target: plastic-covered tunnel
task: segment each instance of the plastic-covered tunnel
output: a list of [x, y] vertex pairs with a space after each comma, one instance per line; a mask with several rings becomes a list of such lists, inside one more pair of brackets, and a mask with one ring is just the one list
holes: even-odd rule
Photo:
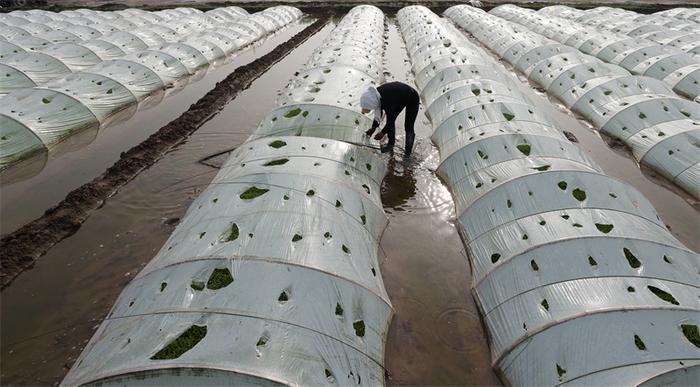
[[[661, 31], [672, 32], [672, 30], [659, 26], [655, 26], [656, 35], [652, 34], [640, 33], [639, 28], [649, 25], [644, 22], [630, 21], [610, 25], [605, 23], [592, 27], [567, 19], [541, 13], [511, 5], [505, 5], [492, 10], [492, 14], [522, 25], [549, 38], [570, 46], [604, 61], [624, 68], [633, 74], [649, 76], [664, 82], [680, 95], [700, 102], [700, 57], [677, 48], [658, 42]], [[700, 28], [695, 38], [700, 38]], [[632, 36], [622, 33], [626, 30]]]
[[680, 97], [665, 83], [658, 79], [632, 74], [620, 66], [604, 62], [571, 46], [560, 43], [529, 30], [525, 27], [468, 6], [458, 6], [450, 9], [447, 14], [455, 23], [473, 35], [495, 53], [573, 111], [581, 115], [604, 134], [620, 140], [630, 148], [634, 156], [641, 164], [645, 164], [682, 188], [695, 198], [700, 198], [700, 104]]
[[[0, 76], [0, 94], [9, 93], [0, 99], [0, 170], [37, 153], [50, 148], [73, 134], [90, 129], [96, 130], [109, 124], [111, 120], [128, 118], [147, 97], [178, 82], [185, 82], [190, 75], [219, 61], [300, 17], [302, 13], [294, 7], [278, 6], [250, 15], [239, 7], [222, 8], [206, 12], [180, 8], [156, 12], [131, 9], [117, 12], [75, 11], [29, 13], [17, 11], [0, 16], [0, 36], [8, 41], [0, 41]], [[92, 29], [90, 33], [77, 34], [69, 32], [79, 27]]]
[[[515, 84], [520, 81], [490, 59], [482, 49], [471, 43], [451, 24], [420, 5], [401, 9], [398, 16], [421, 96], [434, 129], [432, 139], [440, 149], [441, 163], [437, 172], [451, 189], [455, 202], [459, 228], [471, 265], [473, 292], [488, 331], [494, 367], [507, 385], [653, 385], [674, 379], [682, 383], [697, 379], [700, 372], [697, 336], [700, 314], [698, 303], [700, 256], [687, 248], [669, 232], [648, 200], [632, 186], [604, 174], [577, 144], [570, 142], [539, 108], [528, 101]], [[445, 13], [475, 35], [492, 34], [483, 41], [518, 68], [538, 57], [527, 53], [548, 41], [536, 35], [517, 34], [522, 27], [503, 28], [483, 11], [457, 5]], [[594, 74], [584, 68], [584, 72], [570, 72], [559, 79], [571, 79], [570, 75]], [[594, 70], [609, 66], [596, 60]], [[592, 86], [603, 82], [589, 80]]]
[[174, 385], [380, 385], [384, 383], [384, 341], [393, 312], [378, 267], [378, 242], [387, 222], [380, 200], [380, 186], [386, 167], [376, 151], [352, 143], [367, 140], [358, 135], [368, 123], [355, 104], [363, 87], [382, 81], [384, 15], [374, 6], [356, 6], [346, 15], [293, 79], [279, 100], [280, 108], [266, 116], [252, 137], [232, 154], [208, 188], [197, 198], [160, 252], [125, 289], [63, 382], [63, 385]]

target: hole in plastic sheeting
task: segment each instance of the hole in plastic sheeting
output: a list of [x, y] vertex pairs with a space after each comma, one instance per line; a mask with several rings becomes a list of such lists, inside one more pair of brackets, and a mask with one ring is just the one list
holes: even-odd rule
[[371, 193], [370, 188], [370, 187], [365, 184], [363, 184], [362, 187], [366, 190], [367, 194], [370, 194]]
[[646, 347], [644, 343], [639, 336], [635, 334], [634, 337], [634, 342], [636, 346], [639, 350], [646, 350]]
[[548, 311], [549, 309], [549, 305], [547, 299], [543, 299], [541, 303], [542, 307], [546, 310]]
[[365, 215], [361, 215], [360, 218], [363, 225], [366, 225], [366, 217]]
[[287, 195], [284, 195], [283, 197], [283, 201], [284, 199], [285, 201], [290, 199], [291, 198]]
[[605, 234], [607, 234], [613, 230], [614, 226], [613, 224], [605, 224], [595, 223], [596, 228], [601, 232]]
[[630, 286], [628, 286], [627, 289], [628, 292], [632, 293], [636, 292], [636, 289], [634, 287]]
[[529, 238], [528, 234], [523, 234], [522, 236], [522, 240], [528, 240]]
[[689, 117], [692, 115], [689, 112], [683, 111], [681, 109], [680, 114], [681, 112], [684, 116]]
[[566, 189], [568, 185], [566, 181], [561, 181], [557, 183], [557, 186], [562, 190], [566, 190]]
[[226, 243], [227, 242], [235, 241], [239, 236], [239, 228], [236, 223], [231, 224], [231, 229], [226, 239]]
[[629, 265], [633, 268], [638, 268], [642, 265], [640, 261], [637, 258], [629, 249], [625, 248], [623, 248], [623, 252], [625, 257], [627, 260]]
[[201, 232], [199, 235], [199, 239], [202, 239], [206, 234], [206, 232]]
[[666, 263], [670, 264], [672, 263], [669, 257], [665, 255], [664, 254], [663, 259]]
[[543, 226], [546, 225], [546, 221], [544, 220], [542, 220], [538, 223]]
[[284, 115], [285, 118], [290, 118], [294, 117], [298, 115], [302, 112], [301, 108], [295, 108], [286, 112]]
[[567, 220], [571, 217], [569, 215], [565, 214], [560, 216], [562, 217], [562, 218], [566, 220]]
[[511, 200], [508, 199], [507, 202], [507, 208], [512, 208], [512, 204]]
[[280, 140], [276, 140], [268, 144], [268, 146], [278, 149], [287, 145], [288, 144], [284, 141]]
[[206, 287], [211, 290], [217, 290], [226, 287], [234, 281], [232, 274], [228, 268], [215, 268], [209, 278], [207, 282]]
[[679, 305], [679, 302], [669, 293], [663, 290], [653, 286], [649, 285], [646, 287], [655, 295], [664, 301], [665, 301], [674, 305]]
[[572, 226], [577, 228], [581, 228], [584, 226], [579, 223], [573, 223]]
[[541, 171], [546, 171], [550, 169], [551, 165], [544, 165], [539, 167], [535, 167], [531, 168], [534, 170]]
[[290, 160], [286, 158], [281, 158], [283, 159], [278, 159], [269, 161], [266, 163], [262, 165], [264, 166], [274, 166], [287, 164], [286, 163]]
[[588, 256], [588, 262], [590, 266], [597, 266], [597, 262], [592, 256]]
[[261, 336], [257, 342], [256, 345], [256, 347], [261, 347], [266, 346], [269, 340], [269, 338], [264, 336]]
[[564, 374], [565, 376], [566, 372], [567, 371], [558, 364], [556, 364], [556, 370], [559, 378], [561, 379]]
[[338, 303], [337, 302], [335, 309], [335, 315], [339, 316], [343, 316], [344, 312], [344, 311], [340, 304]]
[[199, 281], [193, 280], [191, 283], [190, 287], [195, 290], [197, 291], [201, 291], [205, 288], [205, 284], [203, 281]]
[[520, 144], [516, 146], [518, 150], [526, 156], [529, 156], [531, 150], [531, 146], [528, 144]]
[[163, 292], [167, 286], [167, 283], [166, 282], [162, 282], [160, 286], [160, 292]]
[[375, 267], [374, 269], [372, 266], [371, 271], [374, 277], [375, 276], [376, 278], [376, 272]]
[[365, 324], [363, 320], [358, 320], [353, 323], [353, 327], [355, 331], [356, 336], [360, 337], [364, 337], [365, 333]]
[[336, 200], [335, 207], [338, 208], [342, 207], [342, 203], [338, 200]]
[[43, 104], [47, 104], [51, 102], [51, 100], [47, 98], [42, 98], [42, 102]]
[[646, 115], [642, 112], [640, 112], [638, 116], [641, 119], [645, 119], [646, 117]]
[[303, 239], [302, 235], [299, 234], [295, 234], [292, 239], [292, 242], [296, 242]]
[[485, 160], [488, 159], [488, 155], [483, 152], [484, 151], [478, 150], [477, 151], [477, 155], [478, 153], [479, 157]]
[[575, 199], [579, 201], [584, 201], [586, 198], [586, 193], [585, 191], [578, 188], [577, 188], [572, 191], [572, 197], [573, 195]]
[[309, 113], [308, 111], [304, 111], [302, 114], [303, 117], [307, 117]]
[[347, 254], [350, 254], [350, 250], [347, 246], [343, 244], [342, 247], [342, 251]]
[[282, 291], [279, 296], [278, 299], [279, 302], [284, 303], [288, 301], [289, 300], [289, 296], [287, 292], [288, 291]]
[[332, 373], [329, 369], [325, 369], [325, 374], [326, 378], [329, 383], [333, 383], [335, 382], [335, 378]]
[[495, 253], [491, 255], [491, 262], [494, 263], [495, 263], [500, 259], [501, 255], [497, 253]]
[[311, 190], [307, 191], [306, 195], [310, 197], [314, 196], [315, 195], [315, 191], [314, 190]]
[[471, 89], [472, 93], [476, 96], [479, 96], [481, 91], [480, 89], [475, 87]]
[[173, 341], [155, 354], [149, 359], [154, 360], [162, 360], [177, 359], [183, 354], [191, 349], [205, 337], [207, 333], [207, 327], [204, 326], [193, 325], [181, 334]]
[[368, 163], [366, 165], [366, 169], [369, 171], [371, 171], [372, 167], [372, 165]]
[[538, 271], [539, 269], [539, 268], [535, 260], [531, 260], [530, 264], [532, 269], [535, 271]]
[[689, 324], [681, 324], [681, 328], [683, 333], [687, 340], [691, 342], [696, 347], [700, 348], [700, 332], [697, 325]]
[[249, 188], [244, 192], [240, 195], [240, 198], [244, 200], [249, 200], [255, 198], [264, 194], [270, 190], [268, 189], [262, 189], [254, 186]]

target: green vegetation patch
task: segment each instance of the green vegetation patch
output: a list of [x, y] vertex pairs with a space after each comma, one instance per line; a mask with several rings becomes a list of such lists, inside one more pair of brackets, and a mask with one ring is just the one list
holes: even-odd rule
[[700, 333], [697, 325], [689, 324], [681, 324], [681, 328], [684, 335], [692, 344], [699, 348], [700, 348]]
[[298, 115], [302, 112], [302, 109], [300, 108], [295, 108], [286, 112], [284, 115], [285, 118], [292, 118]]
[[280, 140], [276, 140], [268, 144], [268, 146], [278, 149], [287, 145], [288, 144], [284, 141]]
[[557, 183], [557, 186], [562, 190], [566, 190], [568, 185], [566, 181], [561, 181]]
[[531, 260], [530, 264], [532, 268], [534, 271], [538, 271], [539, 269], [539, 268], [535, 260]]
[[592, 256], [588, 256], [588, 262], [590, 266], [597, 266], [597, 262]]
[[577, 188], [572, 191], [572, 194], [576, 200], [581, 201], [581, 202], [585, 200], [587, 196], [585, 191], [578, 188]]
[[302, 240], [303, 238], [303, 236], [299, 234], [295, 234], [292, 239], [292, 242], [296, 242]]
[[215, 290], [223, 288], [231, 284], [234, 280], [232, 274], [228, 268], [215, 268], [208, 280], [206, 286], [208, 289]]
[[202, 291], [205, 287], [205, 283], [202, 281], [197, 281], [193, 280], [191, 283], [191, 288], [197, 291]]
[[613, 224], [607, 224], [595, 223], [596, 228], [601, 232], [605, 234], [607, 234], [613, 230], [614, 226]]
[[529, 156], [531, 150], [531, 146], [528, 144], [520, 144], [516, 146], [518, 150], [522, 153], [527, 156]]
[[282, 291], [278, 298], [279, 303], [280, 302], [286, 302], [289, 300], [289, 296], [287, 292], [286, 291]]
[[644, 343], [639, 336], [635, 334], [634, 336], [634, 340], [636, 347], [640, 350], [646, 350], [646, 347]]
[[508, 121], [509, 121], [513, 120], [515, 116], [513, 114], [507, 113], [503, 113], [503, 117]]
[[152, 360], [162, 360], [177, 359], [183, 354], [191, 349], [205, 337], [207, 333], [207, 327], [205, 326], [192, 325], [177, 338], [150, 358]]
[[564, 374], [566, 374], [566, 370], [563, 368], [558, 364], [556, 364], [556, 367], [557, 373], [560, 379], [561, 379]]
[[343, 316], [344, 312], [344, 311], [340, 304], [338, 303], [337, 302], [335, 309], [335, 315], [339, 316]]
[[494, 263], [495, 263], [500, 259], [501, 255], [497, 253], [495, 253], [491, 255], [491, 262]]
[[476, 87], [471, 89], [472, 93], [476, 96], [479, 96], [481, 91], [478, 87]]
[[255, 198], [264, 194], [270, 190], [268, 189], [263, 189], [253, 186], [248, 189], [240, 195], [240, 198], [244, 200], [249, 200]]
[[226, 240], [228, 242], [235, 241], [239, 236], [239, 228], [236, 223], [234, 223], [231, 225], [231, 229], [228, 236]]
[[637, 258], [629, 249], [625, 248], [623, 248], [623, 253], [629, 264], [632, 268], [638, 268], [642, 265], [640, 261]]
[[538, 171], [546, 171], [550, 169], [551, 167], [551, 165], [542, 165], [544, 166], [536, 167], [531, 168]]
[[544, 307], [544, 309], [548, 311], [549, 309], [549, 305], [547, 300], [545, 299], [543, 299], [541, 303], [542, 307]]
[[286, 164], [289, 160], [290, 159], [284, 158], [280, 159], [278, 159], [269, 161], [262, 166], [273, 166], [282, 165]]
[[365, 324], [363, 320], [358, 320], [353, 323], [353, 327], [357, 336], [360, 337], [364, 337], [365, 333]]
[[663, 290], [650, 285], [646, 287], [655, 295], [661, 299], [665, 301], [674, 305], [679, 305], [679, 302], [669, 293]]

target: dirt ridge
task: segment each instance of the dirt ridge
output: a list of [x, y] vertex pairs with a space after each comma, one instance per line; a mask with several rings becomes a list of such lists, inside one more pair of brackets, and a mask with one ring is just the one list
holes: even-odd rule
[[156, 162], [168, 151], [183, 141], [200, 127], [240, 92], [248, 88], [252, 82], [266, 72], [270, 67], [283, 58], [326, 25], [331, 17], [325, 17], [319, 19], [268, 53], [250, 63], [237, 68], [181, 115], [161, 128], [144, 141], [120, 155], [120, 159], [98, 177], [72, 191], [59, 203], [46, 211], [43, 215], [0, 239], [0, 289], [4, 289], [20, 274], [33, 266], [37, 259], [62, 240], [74, 234], [93, 211], [101, 207], [107, 199], [117, 193], [119, 189], [135, 177], [143, 170], [148, 168]]

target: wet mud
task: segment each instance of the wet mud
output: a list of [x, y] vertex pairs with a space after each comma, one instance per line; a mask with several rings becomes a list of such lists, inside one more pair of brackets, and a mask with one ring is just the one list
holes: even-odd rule
[[273, 65], [318, 31], [328, 22], [328, 18], [318, 20], [267, 54], [246, 65], [239, 67], [194, 104], [183, 114], [163, 127], [140, 144], [121, 154], [120, 159], [100, 176], [69, 193], [63, 201], [46, 211], [44, 215], [2, 238], [0, 242], [0, 284], [4, 289], [22, 271], [32, 267], [36, 259], [61, 240], [75, 233], [92, 212], [98, 208], [136, 175], [156, 162], [170, 149], [182, 141], [206, 122], [227, 103]]
[[[386, 347], [385, 364], [388, 374], [387, 385], [500, 385], [500, 381], [492, 370], [486, 333], [470, 291], [471, 285], [471, 270], [455, 225], [455, 211], [451, 194], [435, 173], [440, 161], [437, 149], [430, 140], [432, 129], [421, 108], [415, 125], [416, 142], [412, 156], [407, 160], [403, 159], [404, 143], [403, 112], [397, 120], [397, 139], [395, 153], [388, 161], [388, 171], [382, 185], [382, 203], [389, 219], [389, 224], [381, 240], [381, 271], [387, 291], [396, 312], [389, 330]], [[386, 81], [400, 81], [414, 86], [414, 77], [403, 40], [394, 20], [390, 20], [388, 26], [388, 41], [385, 64]]]

